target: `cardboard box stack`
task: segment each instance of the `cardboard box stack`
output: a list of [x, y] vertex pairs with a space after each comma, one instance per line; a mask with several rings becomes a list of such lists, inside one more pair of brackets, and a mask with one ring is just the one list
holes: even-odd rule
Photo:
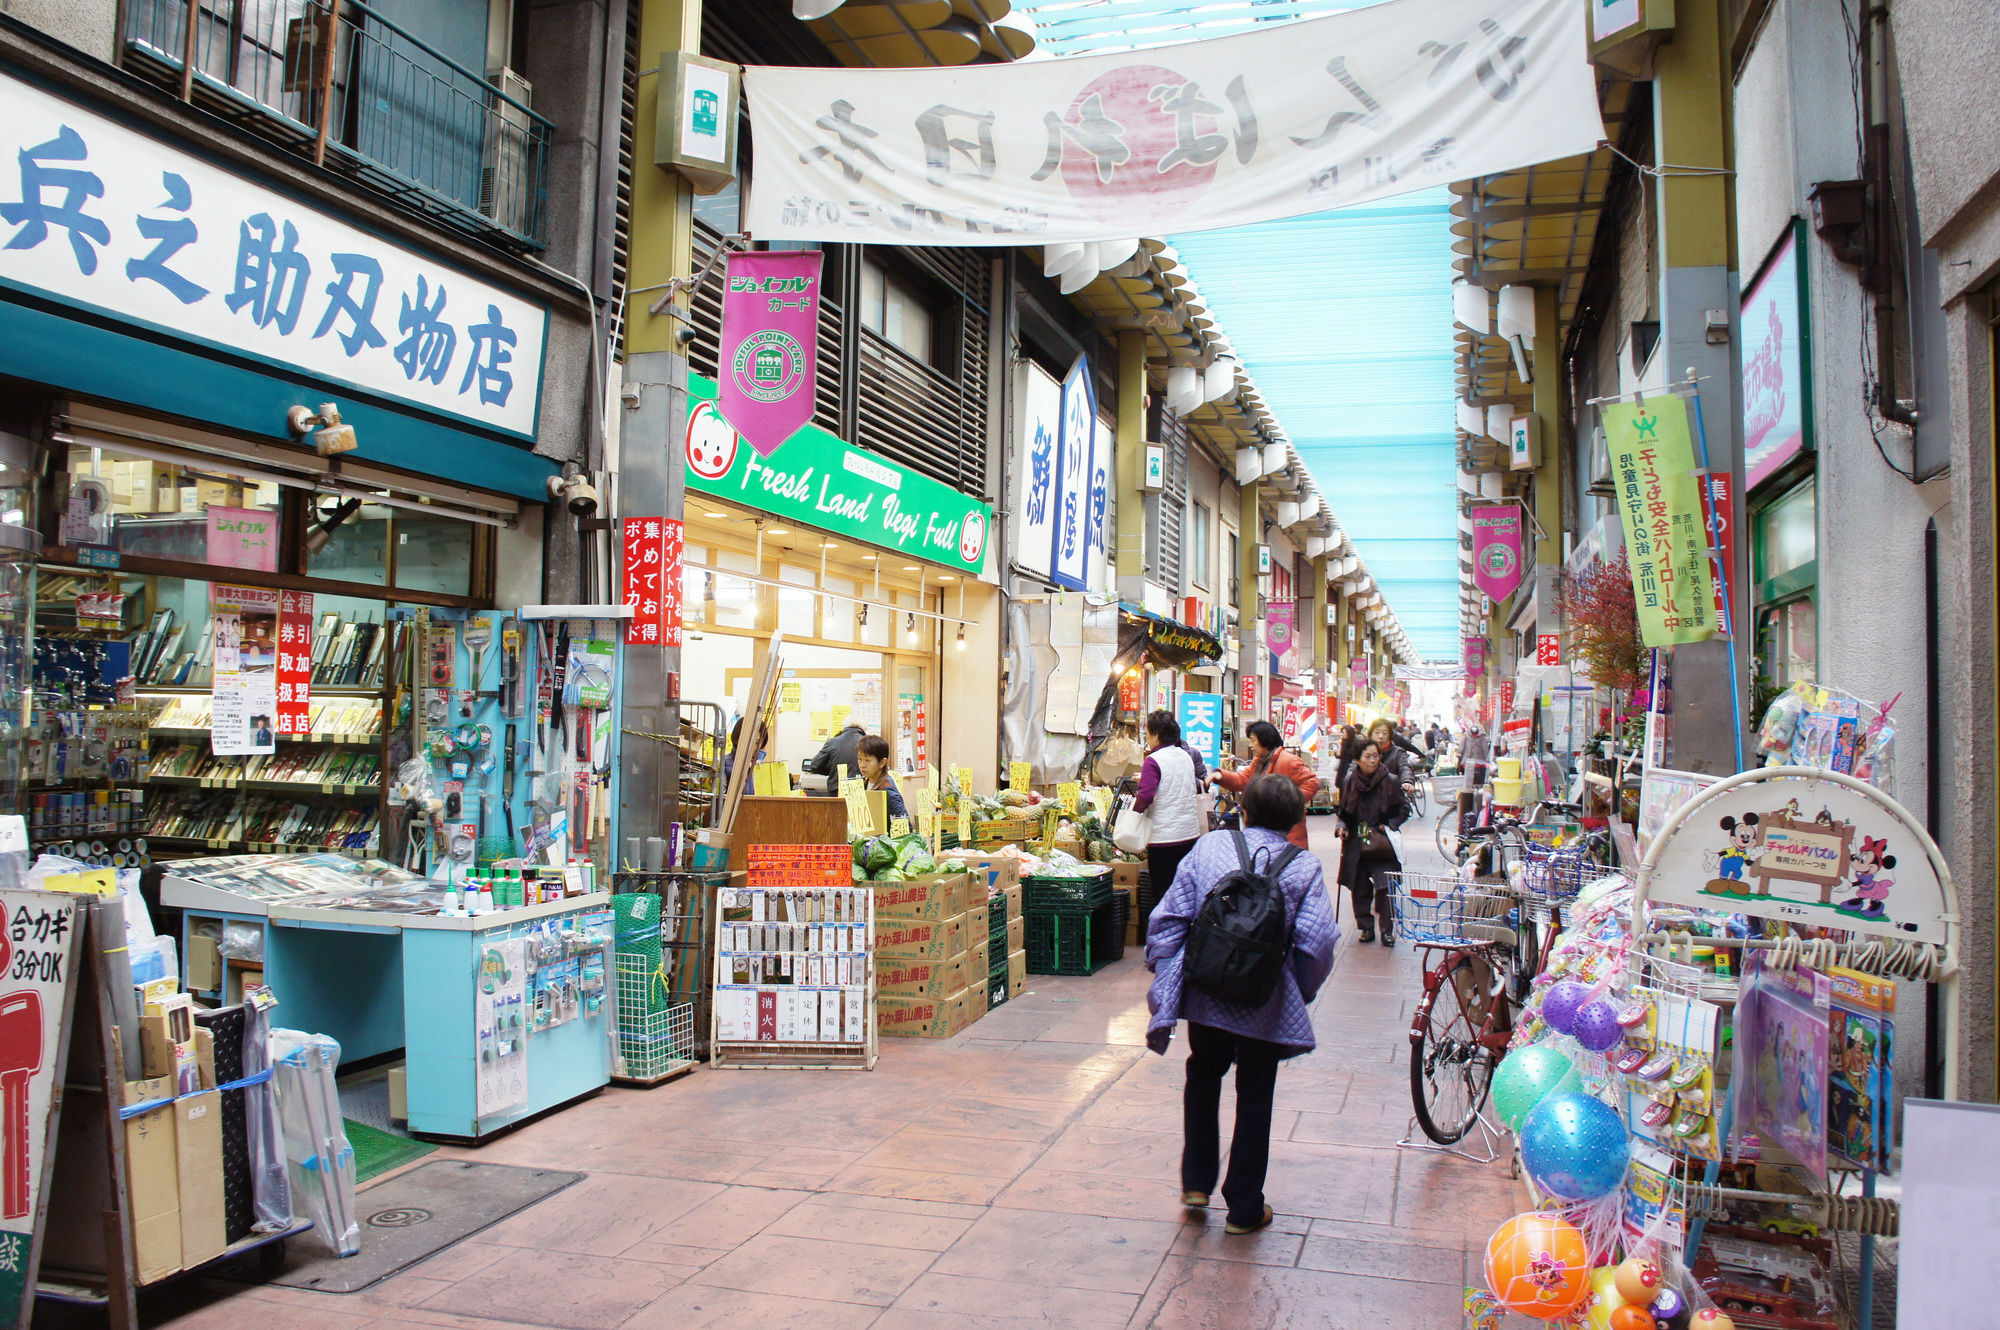
[[1005, 854], [955, 852], [948, 857], [965, 863], [973, 879], [976, 894], [983, 879], [989, 910], [989, 945], [986, 974], [991, 988], [991, 1005], [998, 1005], [1020, 994], [1026, 983], [1025, 923], [1019, 858]]
[[990, 926], [986, 898], [966, 872], [946, 872], [896, 882], [872, 883], [876, 921], [877, 1015], [879, 1032], [885, 1036], [947, 1038], [965, 1029], [987, 1011], [986, 963]]
[[150, 1282], [221, 1256], [227, 1245], [224, 1213], [221, 1096], [216, 1093], [214, 1053], [211, 1032], [194, 1024], [191, 996], [176, 992], [148, 998], [140, 1022], [143, 1079], [124, 1084], [125, 1106], [150, 1106], [125, 1120], [129, 1195], [140, 1282]]

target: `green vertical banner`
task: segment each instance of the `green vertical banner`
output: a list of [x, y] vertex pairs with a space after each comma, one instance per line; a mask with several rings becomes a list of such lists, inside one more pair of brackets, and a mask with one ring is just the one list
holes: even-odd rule
[[1605, 405], [1601, 414], [1619, 507], [1622, 516], [1642, 638], [1647, 647], [1665, 647], [1708, 640], [1718, 629], [1708, 536], [1700, 498], [1686, 402], [1678, 396], [1662, 394], [1638, 400]]

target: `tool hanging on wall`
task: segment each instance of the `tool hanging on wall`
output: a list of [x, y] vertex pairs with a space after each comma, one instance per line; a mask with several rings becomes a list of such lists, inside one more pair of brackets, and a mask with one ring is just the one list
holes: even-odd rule
[[463, 643], [469, 655], [471, 667], [470, 687], [461, 694], [460, 716], [468, 719], [472, 716], [475, 702], [482, 696], [483, 670], [485, 652], [493, 637], [493, 622], [491, 616], [477, 615], [466, 621], [462, 632]]
[[509, 722], [504, 731], [505, 744], [502, 799], [507, 835], [510, 841], [515, 837], [515, 829], [513, 809], [516, 781], [516, 764], [517, 726]]
[[521, 692], [520, 685], [522, 638], [518, 619], [512, 615], [502, 620], [500, 671], [501, 676], [500, 697], [503, 714], [510, 719], [518, 719], [521, 714]]

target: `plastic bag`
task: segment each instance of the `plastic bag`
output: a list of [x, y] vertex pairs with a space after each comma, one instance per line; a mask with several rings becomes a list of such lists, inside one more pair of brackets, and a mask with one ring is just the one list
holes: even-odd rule
[[223, 957], [244, 961], [261, 962], [264, 958], [265, 933], [262, 925], [242, 923], [225, 922], [218, 948]]
[[[256, 1232], [284, 1232], [293, 1224], [292, 1196], [275, 1084], [268, 1082], [247, 1088], [244, 1101], [250, 1157]], [[247, 1079], [272, 1068], [269, 1013], [256, 1002], [245, 1002], [244, 1073]]]
[[333, 1039], [321, 1035], [281, 1029], [272, 1031], [271, 1040], [280, 1129], [293, 1206], [302, 1208], [339, 1257], [359, 1253], [360, 1243], [355, 1197], [356, 1181], [353, 1151], [346, 1137], [336, 1081], [341, 1046]]
[[1100, 783], [1114, 785], [1139, 773], [1144, 761], [1144, 754], [1137, 742], [1128, 735], [1118, 733], [1108, 740], [1097, 758], [1096, 769]]

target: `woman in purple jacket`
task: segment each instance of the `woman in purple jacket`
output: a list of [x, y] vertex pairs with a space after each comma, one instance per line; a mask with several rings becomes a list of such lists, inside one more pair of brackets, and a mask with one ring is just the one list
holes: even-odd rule
[[[1279, 987], [1261, 1008], [1243, 1007], [1182, 983], [1186, 933], [1211, 888], [1240, 866], [1233, 833], [1218, 831], [1200, 838], [1184, 859], [1169, 891], [1150, 917], [1146, 962], [1155, 975], [1150, 994], [1149, 1047], [1164, 1056], [1177, 1020], [1188, 1020], [1189, 1053], [1184, 1098], [1183, 1203], [1194, 1208], [1207, 1207], [1219, 1170], [1219, 1108], [1222, 1077], [1235, 1065], [1237, 1104], [1228, 1175], [1222, 1182], [1229, 1234], [1251, 1233], [1272, 1223], [1273, 1212], [1263, 1195], [1277, 1063], [1316, 1047], [1309, 1006], [1332, 969], [1334, 949], [1340, 935], [1318, 856], [1309, 852], [1295, 856], [1280, 874], [1293, 943]], [[1290, 779], [1273, 773], [1253, 780], [1241, 794], [1244, 834], [1255, 863], [1271, 863], [1289, 847], [1287, 834], [1304, 816], [1304, 798]]]

